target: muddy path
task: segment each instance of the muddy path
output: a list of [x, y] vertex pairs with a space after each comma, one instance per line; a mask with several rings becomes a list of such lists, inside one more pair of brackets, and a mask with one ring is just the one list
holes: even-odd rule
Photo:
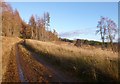
[[79, 82], [77, 81], [71, 77], [70, 77], [66, 75], [61, 71], [57, 69], [55, 68], [57, 67], [51, 66], [53, 65], [47, 62], [43, 59], [39, 57], [39, 55], [34, 52], [33, 52], [29, 50], [23, 45], [20, 44], [22, 44], [22, 40], [21, 42], [15, 44], [12, 49], [11, 52], [8, 67], [7, 65], [7, 70], [4, 76], [3, 81], [4, 82], [38, 82], [51, 83], [56, 82], [62, 84], [60, 83], [71, 82]]
[[17, 58], [18, 63], [19, 77], [22, 83], [23, 82], [44, 82], [48, 83], [53, 82], [60, 82], [59, 78], [58, 80], [57, 78], [54, 74], [53, 76], [53, 73], [43, 65], [31, 56], [29, 52], [23, 47], [21, 46], [23, 45], [18, 45], [17, 43], [16, 48], [16, 52], [18, 53]]
[[[24, 75], [24, 79], [25, 77], [27, 81], [32, 81], [39, 82], [37, 81], [44, 82], [56, 82], [60, 83], [67, 82], [77, 82], [79, 81], [74, 78], [67, 75], [60, 70], [56, 68], [56, 67], [49, 63], [44, 60], [45, 59], [40, 58], [40, 54], [38, 54], [34, 52], [29, 50], [23, 45], [20, 44], [15, 46], [18, 46], [18, 50], [16, 49], [20, 56], [19, 61], [21, 61], [22, 72]], [[39, 78], [42, 78], [42, 80], [39, 80]], [[30, 75], [29, 73], [30, 71]]]

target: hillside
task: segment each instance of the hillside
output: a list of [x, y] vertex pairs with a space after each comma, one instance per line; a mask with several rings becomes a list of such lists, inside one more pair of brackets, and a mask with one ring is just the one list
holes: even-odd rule
[[[97, 81], [103, 80], [103, 81], [112, 79], [113, 80], [119, 79], [118, 78], [118, 53], [114, 53], [110, 51], [104, 50], [99, 49], [101, 48], [95, 48], [91, 50], [86, 49], [82, 48], [78, 48], [74, 46], [64, 45], [57, 45], [53, 43], [49, 42], [44, 42], [32, 40], [26, 40], [26, 47], [28, 47], [28, 49], [32, 49], [33, 51], [39, 53], [37, 54], [42, 54], [41, 58], [45, 58], [48, 62], [52, 63], [53, 65], [61, 67], [61, 68], [64, 72], [64, 69], [66, 73], [71, 73], [71, 75], [75, 74], [81, 77], [82, 79], [81, 75], [85, 76], [85, 80], [86, 80], [86, 76], [88, 80], [99, 80]], [[108, 79], [104, 79], [107, 77], [108, 77]], [[70, 70], [68, 71], [66, 72], [66, 70]], [[82, 74], [83, 73], [85, 74]], [[83, 78], [84, 80], [84, 77]], [[91, 79], [92, 78], [94, 79]]]

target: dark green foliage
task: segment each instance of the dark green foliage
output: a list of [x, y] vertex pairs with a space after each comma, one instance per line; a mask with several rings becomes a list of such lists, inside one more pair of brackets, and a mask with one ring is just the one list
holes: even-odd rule
[[[84, 39], [86, 40], [83, 39], [71, 40], [64, 38], [58, 38], [62, 41], [67, 42], [74, 43], [75, 46], [80, 47], [83, 45], [89, 45], [98, 47], [102, 46], [102, 42], [91, 40]], [[118, 44], [119, 43], [115, 42], [113, 44], [114, 47], [113, 47], [116, 53], [118, 50]], [[110, 46], [109, 42], [104, 42], [104, 47], [106, 48], [110, 48]]]
[[73, 43], [74, 41], [75, 40], [71, 40], [66, 38], [59, 38], [61, 41]]
[[89, 43], [88, 44], [93, 46], [96, 45], [101, 45], [103, 43], [96, 41], [89, 41]]

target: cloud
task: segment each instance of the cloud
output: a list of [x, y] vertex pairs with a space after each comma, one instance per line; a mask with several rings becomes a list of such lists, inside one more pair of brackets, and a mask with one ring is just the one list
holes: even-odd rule
[[76, 30], [65, 32], [63, 32], [59, 33], [59, 36], [62, 37], [67, 37], [65, 38], [69, 37], [73, 37], [81, 35], [86, 35], [90, 34], [88, 35], [96, 33], [95, 32], [95, 30], [87, 29], [83, 29], [81, 30]]
[[83, 32], [81, 31], [75, 30], [75, 31], [63, 32], [58, 35], [61, 37], [68, 37], [77, 36], [81, 34], [83, 34]]

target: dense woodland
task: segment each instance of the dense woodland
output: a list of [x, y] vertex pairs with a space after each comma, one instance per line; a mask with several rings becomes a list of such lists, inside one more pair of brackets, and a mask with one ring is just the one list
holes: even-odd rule
[[50, 14], [47, 12], [43, 14], [43, 17], [36, 16], [32, 15], [29, 20], [29, 23], [27, 23], [21, 19], [20, 15], [17, 9], [15, 10], [13, 10], [11, 6], [8, 3], [2, 2], [2, 13], [1, 11], [2, 19], [2, 36], [17, 37], [32, 39], [34, 39], [44, 41], [51, 41], [58, 40], [58, 35], [56, 31], [56, 30], [51, 31], [50, 28]]

